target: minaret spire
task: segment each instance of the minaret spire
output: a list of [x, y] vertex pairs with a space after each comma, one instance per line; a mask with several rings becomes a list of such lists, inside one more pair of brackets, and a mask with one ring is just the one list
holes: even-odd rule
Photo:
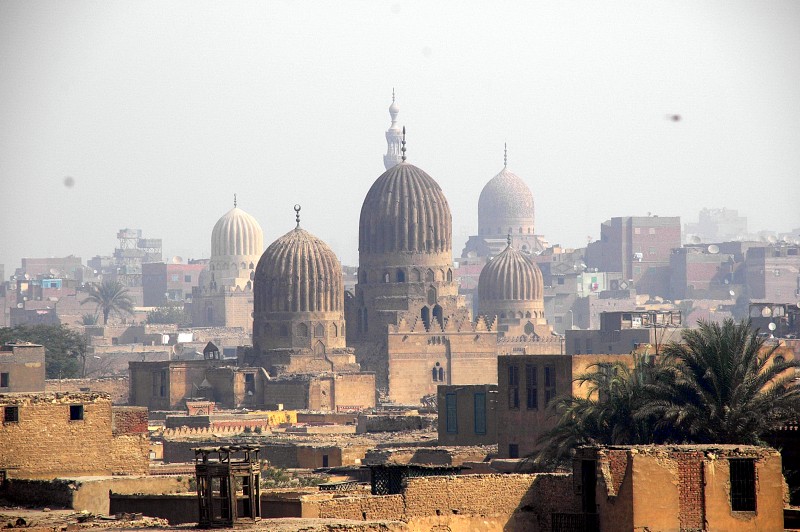
[[512, 238], [511, 233], [508, 233], [507, 238], [507, 245], [510, 247], [512, 243]]
[[234, 208], [238, 207], [237, 206], [237, 196], [235, 192], [234, 194]]
[[389, 109], [391, 120], [391, 124], [385, 135], [387, 142], [387, 153], [383, 156], [385, 169], [390, 169], [401, 162], [401, 129], [397, 120], [399, 112], [399, 107], [396, 102], [396, 95], [393, 87], [392, 94], [392, 102]]
[[507, 142], [505, 142], [504, 145], [504, 168], [507, 167]]
[[404, 163], [406, 160], [406, 130], [405, 126], [403, 126], [402, 133], [402, 146], [401, 150], [402, 154], [401, 158]]
[[300, 215], [301, 205], [297, 204], [294, 205], [294, 210], [296, 213], [296, 229], [300, 229]]

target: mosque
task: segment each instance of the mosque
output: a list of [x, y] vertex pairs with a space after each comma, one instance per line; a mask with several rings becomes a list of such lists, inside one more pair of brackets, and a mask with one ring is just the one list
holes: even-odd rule
[[352, 292], [344, 290], [341, 264], [329, 246], [300, 226], [300, 206], [295, 206], [296, 226], [263, 250], [263, 235], [257, 221], [236, 206], [219, 220], [212, 231], [212, 258], [194, 297], [194, 325], [244, 326], [253, 333], [253, 348], [242, 350], [238, 366], [263, 368], [270, 381], [264, 384], [265, 403], [287, 403], [286, 396], [300, 392], [305, 400], [293, 402], [319, 405], [324, 409], [365, 406], [360, 396], [378, 393], [380, 399], [406, 404], [419, 404], [441, 384], [477, 384], [497, 382], [497, 355], [510, 352], [557, 354], [561, 348], [544, 316], [542, 273], [530, 257], [548, 244], [534, 232], [533, 195], [523, 180], [505, 168], [485, 185], [479, 200], [479, 234], [468, 240], [463, 254], [480, 268], [475, 288], [474, 315], [458, 288], [460, 280], [454, 272], [451, 211], [442, 189], [429, 174], [407, 161], [405, 131], [398, 123], [399, 108], [393, 95], [384, 161], [386, 171], [375, 180], [363, 200], [359, 224], [359, 259], [357, 281]]

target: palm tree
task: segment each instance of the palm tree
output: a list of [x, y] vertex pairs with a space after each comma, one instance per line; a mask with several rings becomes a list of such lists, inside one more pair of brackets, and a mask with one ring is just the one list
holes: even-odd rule
[[110, 314], [125, 315], [132, 315], [134, 307], [132, 299], [128, 294], [128, 290], [118, 281], [105, 281], [100, 285], [91, 285], [89, 289], [89, 296], [80, 304], [93, 303], [97, 306], [95, 312], [102, 311], [103, 319], [103, 324], [106, 325]]
[[683, 343], [669, 343], [662, 351], [672, 372], [672, 378], [664, 382], [657, 393], [658, 398], [639, 411], [640, 415], [655, 415], [662, 419], [661, 426], [668, 426], [674, 433], [673, 440], [695, 443], [726, 443], [759, 444], [764, 433], [788, 420], [795, 420], [800, 412], [800, 388], [795, 381], [795, 368], [800, 367], [800, 360], [785, 361], [781, 356], [773, 358], [777, 345], [769, 348], [747, 320], [738, 322], [728, 318], [722, 325], [701, 321], [698, 328], [683, 332]]
[[573, 447], [586, 444], [640, 444], [663, 440], [666, 436], [656, 428], [658, 420], [653, 414], [639, 415], [640, 411], [652, 400], [656, 391], [660, 389], [658, 381], [670, 378], [662, 363], [645, 355], [635, 355], [633, 368], [623, 362], [593, 364], [587, 373], [580, 375], [575, 381], [582, 385], [588, 385], [587, 395], [583, 397], [567, 396], [556, 401], [550, 413], [559, 419], [554, 428], [542, 435], [539, 440], [541, 450], [536, 457], [536, 461], [542, 463], [556, 463], [568, 456]]

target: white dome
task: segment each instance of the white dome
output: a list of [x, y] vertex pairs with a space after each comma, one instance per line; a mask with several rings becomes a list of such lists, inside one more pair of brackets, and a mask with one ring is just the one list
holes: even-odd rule
[[238, 207], [234, 207], [219, 219], [215, 225], [212, 232], [211, 252], [212, 258], [219, 257], [260, 256], [264, 249], [262, 229], [256, 219]]

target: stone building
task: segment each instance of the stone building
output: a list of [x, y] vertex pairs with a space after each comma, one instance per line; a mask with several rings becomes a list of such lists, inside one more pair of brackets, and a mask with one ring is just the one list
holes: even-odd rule
[[478, 202], [478, 235], [470, 236], [458, 260], [459, 266], [457, 275], [460, 281], [461, 293], [473, 308], [479, 305], [474, 296], [481, 268], [492, 257], [502, 252], [510, 235], [514, 248], [526, 254], [540, 253], [550, 245], [542, 236], [535, 234], [534, 217], [534, 200], [532, 192], [523, 179], [507, 169], [507, 151], [503, 169], [486, 184], [480, 194]]
[[30, 343], [11, 343], [0, 347], [0, 393], [25, 392], [41, 392], [45, 390], [45, 350], [43, 346]]
[[438, 409], [438, 445], [455, 445], [462, 446], [485, 445], [492, 445], [497, 443], [497, 407], [499, 392], [496, 384], [481, 384], [477, 385], [442, 385], [438, 387], [437, 401]]
[[641, 445], [631, 446], [582, 447], [577, 449], [573, 462], [573, 480], [575, 492], [581, 495], [581, 508], [586, 519], [591, 518], [599, 530], [729, 530], [745, 531], [783, 530], [784, 485], [780, 454], [772, 448], [734, 445]]
[[417, 404], [426, 395], [435, 394], [437, 384], [483, 383], [494, 374], [496, 335], [486, 323], [473, 324], [453, 276], [452, 253], [452, 221], [448, 203], [439, 185], [424, 171], [403, 160], [384, 173], [373, 183], [362, 205], [359, 229], [359, 273], [354, 295], [347, 300], [348, 344], [353, 345], [362, 368], [375, 372], [379, 388], [386, 391], [390, 400]]
[[47, 393], [19, 394], [0, 394], [0, 412], [2, 419], [0, 430], [0, 474], [10, 478], [51, 478], [69, 476], [94, 476], [120, 474], [147, 474], [149, 470], [149, 437], [147, 427], [148, 414], [146, 408], [126, 407], [112, 407], [109, 395], [104, 393]]
[[567, 394], [578, 397], [586, 397], [589, 393], [589, 386], [575, 381], [577, 377], [589, 371], [593, 365], [622, 362], [632, 367], [634, 360], [631, 354], [618, 355], [502, 355], [498, 357], [498, 400], [497, 405], [498, 449], [499, 456], [505, 458], [522, 458], [530, 455], [538, 449], [537, 442], [540, 436], [555, 426], [557, 419], [547, 409], [548, 405], [559, 396]]
[[196, 327], [240, 327], [247, 332], [252, 331], [253, 293], [253, 279], [256, 265], [263, 250], [263, 232], [256, 219], [238, 207], [234, 200], [234, 207], [219, 219], [212, 230], [211, 243], [211, 257], [207, 269], [200, 274], [198, 287], [192, 290], [192, 324]]

